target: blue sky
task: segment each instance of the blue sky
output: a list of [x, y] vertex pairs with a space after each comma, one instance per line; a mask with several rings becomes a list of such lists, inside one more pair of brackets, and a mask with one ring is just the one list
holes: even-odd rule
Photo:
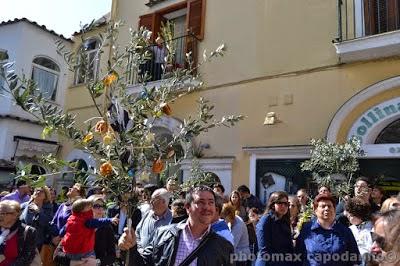
[[24, 17], [34, 21], [41, 25], [45, 25], [48, 29], [53, 30], [57, 33], [69, 37], [76, 31], [80, 30], [80, 23], [88, 23], [95, 19], [99, 18], [111, 10], [111, 4], [112, 0], [0, 0], [0, 21], [6, 21], [11, 19]]

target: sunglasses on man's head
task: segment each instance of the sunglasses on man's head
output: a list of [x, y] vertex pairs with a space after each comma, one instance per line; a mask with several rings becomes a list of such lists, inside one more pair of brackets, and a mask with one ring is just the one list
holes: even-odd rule
[[386, 245], [386, 239], [383, 237], [379, 235], [374, 232], [371, 232], [371, 235], [372, 241], [376, 243], [381, 249], [385, 251]]

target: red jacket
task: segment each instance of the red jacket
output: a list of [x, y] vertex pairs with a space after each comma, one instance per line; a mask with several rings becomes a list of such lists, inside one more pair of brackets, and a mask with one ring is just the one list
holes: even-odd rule
[[62, 244], [64, 252], [68, 254], [79, 254], [86, 253], [94, 251], [95, 239], [95, 229], [89, 228], [85, 226], [85, 222], [93, 218], [93, 210], [79, 213], [74, 213], [68, 218], [66, 226], [66, 233], [62, 240]]

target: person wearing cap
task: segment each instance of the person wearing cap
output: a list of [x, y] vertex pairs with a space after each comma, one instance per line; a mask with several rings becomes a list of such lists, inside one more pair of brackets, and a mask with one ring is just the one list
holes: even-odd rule
[[30, 194], [29, 196], [30, 190], [30, 189], [26, 181], [22, 180], [18, 180], [16, 185], [17, 187], [17, 189], [13, 192], [3, 197], [1, 200], [12, 200], [16, 201], [21, 204], [30, 200]]
[[171, 195], [165, 188], [161, 188], [154, 191], [151, 197], [150, 203], [151, 205], [151, 209], [142, 219], [137, 226], [136, 231], [137, 245], [137, 249], [139, 253], [143, 252], [143, 248], [151, 243], [153, 234], [156, 229], [162, 226], [171, 224], [172, 218], [172, 214], [168, 207], [169, 202]]

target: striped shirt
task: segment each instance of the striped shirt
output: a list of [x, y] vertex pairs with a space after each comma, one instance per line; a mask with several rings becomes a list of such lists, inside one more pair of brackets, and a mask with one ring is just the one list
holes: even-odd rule
[[[179, 241], [179, 243], [174, 265], [177, 266], [185, 260], [191, 253], [191, 252], [197, 248], [204, 236], [208, 234], [210, 230], [210, 225], [204, 234], [202, 235], [198, 238], [194, 238], [193, 236], [188, 222], [177, 225], [179, 228], [183, 229]], [[195, 259], [188, 265], [191, 266], [196, 266], [197, 264], [197, 259]]]
[[156, 229], [162, 226], [169, 225], [172, 220], [172, 215], [171, 210], [167, 209], [163, 216], [159, 217], [155, 215], [153, 210], [149, 211], [146, 216], [144, 216], [137, 226], [136, 230], [137, 244], [137, 248], [140, 254], [143, 250], [146, 246], [150, 244], [153, 238], [154, 233]]

